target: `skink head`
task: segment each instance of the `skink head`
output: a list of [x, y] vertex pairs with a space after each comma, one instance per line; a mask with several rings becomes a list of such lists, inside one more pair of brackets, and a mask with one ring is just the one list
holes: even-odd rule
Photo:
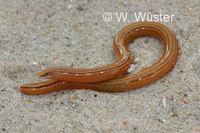
[[37, 74], [37, 77], [47, 79], [49, 79], [47, 78], [51, 76], [51, 71], [48, 67], [48, 69], [46, 69], [42, 71]]

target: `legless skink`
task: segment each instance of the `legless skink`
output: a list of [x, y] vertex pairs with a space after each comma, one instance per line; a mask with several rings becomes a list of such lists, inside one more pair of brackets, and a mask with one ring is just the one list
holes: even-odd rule
[[[121, 92], [139, 88], [155, 81], [162, 77], [172, 69], [176, 62], [178, 55], [178, 44], [177, 40], [175, 36], [171, 30], [165, 26], [161, 24], [153, 22], [138, 22], [125, 27], [120, 30], [116, 35], [114, 39], [113, 46], [114, 52], [118, 59], [118, 61], [112, 64], [105, 66], [97, 68], [85, 69], [81, 69], [65, 67], [58, 67], [48, 68], [40, 72], [37, 76], [51, 80], [39, 83], [23, 85], [17, 89], [23, 93], [36, 95], [43, 94], [59, 90], [70, 89], [89, 89], [98, 91], [109, 92]], [[141, 36], [153, 36], [160, 39], [164, 45], [164, 53], [162, 57], [152, 66], [142, 71], [130, 76], [119, 78], [114, 78], [126, 72], [129, 67], [131, 63], [130, 54], [127, 48], [127, 44], [132, 40]]]

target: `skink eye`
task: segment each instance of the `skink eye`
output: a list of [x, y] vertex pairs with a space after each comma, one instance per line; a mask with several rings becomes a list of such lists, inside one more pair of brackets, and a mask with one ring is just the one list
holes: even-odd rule
[[45, 77], [49, 75], [49, 73], [48, 72], [43, 74], [40, 76]]

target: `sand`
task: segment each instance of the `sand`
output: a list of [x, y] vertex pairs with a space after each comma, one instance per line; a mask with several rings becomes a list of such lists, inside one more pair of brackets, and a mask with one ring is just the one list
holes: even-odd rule
[[[80, 2], [72, 0], [49, 1], [5, 0], [0, 0], [0, 93], [0, 132], [58, 132], [111, 133], [119, 132], [123, 133], [159, 132], [200, 132], [200, 34], [200, 2], [196, 0], [188, 1], [168, 1], [152, 0], [148, 1], [142, 0], [133, 1], [127, 0], [123, 1], [105, 0], [85, 0]], [[45, 68], [59, 66], [65, 66], [77, 68], [92, 68], [106, 65], [116, 61], [112, 46], [113, 39], [116, 33], [122, 28], [137, 21], [138, 14], [144, 15], [145, 13], [149, 15], [158, 16], [159, 22], [170, 28], [175, 34], [179, 42], [180, 50], [180, 54], [174, 69], [158, 81], [139, 89], [120, 93], [109, 93], [86, 90], [65, 90], [37, 96], [23, 94], [16, 90], [17, 87], [23, 84], [38, 82], [42, 80], [36, 78], [36, 74]], [[163, 50], [163, 44], [157, 39], [150, 37], [143, 37], [134, 40], [129, 45], [133, 65], [130, 74], [138, 72], [145, 67], [149, 67], [155, 63], [162, 56]], [[118, 21], [121, 12], [125, 15], [127, 14], [125, 21]], [[151, 20], [151, 17], [145, 19]]]

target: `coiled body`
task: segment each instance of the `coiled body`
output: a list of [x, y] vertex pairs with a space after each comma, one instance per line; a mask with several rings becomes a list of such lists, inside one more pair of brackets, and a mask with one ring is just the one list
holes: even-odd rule
[[[126, 27], [120, 30], [116, 35], [114, 39], [113, 46], [114, 52], [118, 59], [118, 61], [112, 64], [103, 67], [87, 69], [81, 69], [60, 67], [48, 68], [38, 73], [38, 76], [44, 78], [51, 79], [51, 80], [44, 82], [33, 84], [23, 85], [18, 89], [22, 92], [28, 94], [43, 94], [58, 90], [69, 89], [89, 89], [98, 91], [111, 92], [120, 92], [139, 88], [146, 85], [151, 83], [157, 80], [163, 76], [172, 69], [176, 62], [178, 55], [178, 44], [177, 40], [171, 30], [163, 25], [158, 23], [152, 22], [137, 22]], [[130, 54], [127, 48], [127, 44], [132, 40], [141, 36], [153, 36], [160, 39], [164, 45], [164, 53], [162, 57], [152, 66], [145, 70], [130, 76], [119, 78], [113, 79], [116, 77], [126, 72], [129, 67], [131, 63]]]

